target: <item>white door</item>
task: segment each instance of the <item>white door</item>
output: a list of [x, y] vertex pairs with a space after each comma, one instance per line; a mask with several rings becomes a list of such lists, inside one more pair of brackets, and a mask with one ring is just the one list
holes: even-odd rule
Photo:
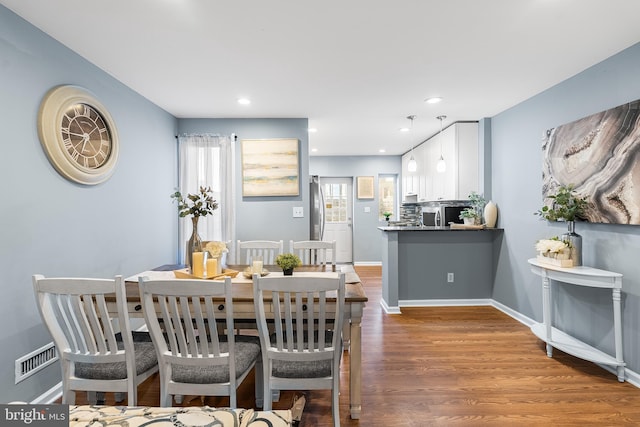
[[353, 261], [352, 252], [352, 212], [353, 182], [352, 178], [338, 178], [320, 177], [320, 184], [324, 195], [325, 213], [325, 226], [323, 240], [328, 241], [336, 240], [336, 261], [339, 263], [350, 263]]

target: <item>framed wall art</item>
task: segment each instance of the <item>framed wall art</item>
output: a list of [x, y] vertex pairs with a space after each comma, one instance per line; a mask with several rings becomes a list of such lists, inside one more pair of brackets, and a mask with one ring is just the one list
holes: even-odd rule
[[357, 176], [357, 199], [374, 199], [374, 176]]
[[542, 177], [543, 181], [543, 196], [548, 205], [552, 200], [547, 197], [555, 193], [558, 187], [564, 185], [572, 185], [578, 196], [587, 198], [587, 207], [584, 219], [590, 222], [625, 224], [640, 224], [640, 100], [636, 100], [545, 131], [542, 147], [543, 155]]
[[298, 139], [248, 139], [241, 141], [242, 173], [242, 189], [244, 197], [261, 196], [299, 196], [299, 178]]

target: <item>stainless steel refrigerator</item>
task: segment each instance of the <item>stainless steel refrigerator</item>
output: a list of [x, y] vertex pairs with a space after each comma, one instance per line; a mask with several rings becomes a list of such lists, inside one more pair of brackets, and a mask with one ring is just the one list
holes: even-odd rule
[[325, 224], [325, 207], [324, 198], [319, 176], [314, 175], [310, 177], [310, 240], [323, 240]]

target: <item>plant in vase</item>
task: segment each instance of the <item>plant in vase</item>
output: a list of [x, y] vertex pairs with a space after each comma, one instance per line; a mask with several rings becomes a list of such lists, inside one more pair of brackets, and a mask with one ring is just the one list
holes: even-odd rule
[[482, 224], [482, 216], [484, 207], [486, 202], [483, 196], [478, 194], [474, 192], [470, 192], [469, 199], [471, 203], [471, 206], [466, 208], [460, 213], [459, 218], [463, 220], [465, 224], [470, 225], [478, 225]]
[[275, 261], [278, 266], [283, 270], [283, 275], [292, 275], [294, 268], [298, 266], [302, 263], [301, 259], [296, 255], [291, 253], [285, 253], [277, 256]]
[[192, 233], [190, 238], [187, 243], [185, 257], [188, 268], [192, 267], [192, 256], [193, 252], [198, 252], [202, 251], [202, 241], [197, 230], [198, 221], [201, 216], [205, 216], [213, 214], [218, 207], [218, 203], [213, 197], [213, 192], [211, 188], [200, 186], [199, 191], [194, 194], [189, 193], [185, 198], [179, 190], [175, 192], [170, 196], [177, 203], [179, 216], [181, 218], [185, 217], [190, 215], [192, 220]]
[[386, 221], [389, 222], [390, 220], [391, 215], [392, 217], [392, 213], [388, 212], [384, 212], [382, 215], [384, 216]]
[[548, 202], [534, 214], [539, 216], [543, 219], [549, 221], [566, 221], [568, 226], [568, 232], [561, 236], [561, 240], [570, 242], [571, 254], [570, 258], [573, 260], [573, 265], [578, 266], [582, 265], [582, 238], [579, 234], [575, 233], [575, 220], [584, 218], [584, 214], [587, 207], [587, 201], [585, 197], [580, 197], [574, 189], [573, 184], [559, 186], [554, 194], [547, 196]]

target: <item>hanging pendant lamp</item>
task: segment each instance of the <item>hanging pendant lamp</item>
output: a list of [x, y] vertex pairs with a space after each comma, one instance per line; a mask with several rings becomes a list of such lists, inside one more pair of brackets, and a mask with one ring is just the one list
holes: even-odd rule
[[446, 117], [445, 115], [435, 117], [440, 121], [440, 134], [439, 132], [440, 147], [441, 155], [437, 163], [436, 168], [436, 169], [438, 173], [444, 173], [446, 170], [446, 163], [443, 157], [442, 150], [442, 132], [443, 128], [442, 121], [447, 118]]
[[407, 165], [407, 168], [409, 172], [416, 172], [417, 170], [417, 163], [414, 157], [413, 152], [414, 147], [413, 146], [413, 130], [412, 132], [413, 126], [413, 120], [414, 120], [416, 116], [415, 115], [411, 115], [406, 117], [411, 121], [410, 134], [410, 142], [412, 143], [411, 154], [410, 158]]

